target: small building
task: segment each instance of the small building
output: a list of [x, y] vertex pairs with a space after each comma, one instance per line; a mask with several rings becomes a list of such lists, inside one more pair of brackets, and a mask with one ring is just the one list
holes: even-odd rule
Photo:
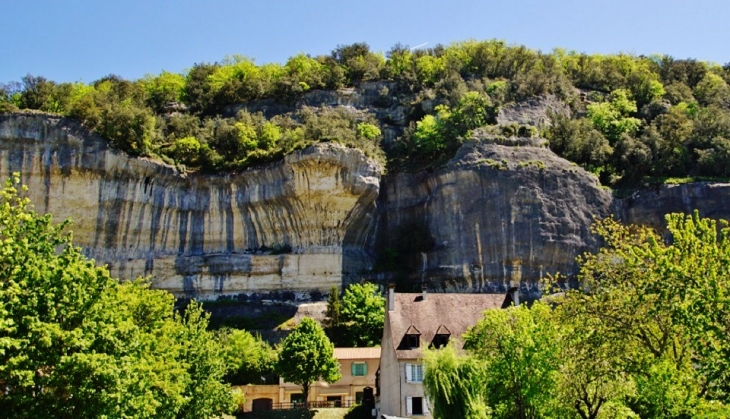
[[[375, 388], [376, 374], [380, 360], [380, 348], [334, 348], [334, 357], [339, 361], [342, 378], [335, 383], [317, 382], [310, 387], [309, 404], [315, 406], [346, 407], [361, 403], [367, 388]], [[279, 378], [279, 383], [272, 385], [249, 385], [241, 387], [247, 396], [244, 411], [256, 411], [276, 409], [287, 409], [304, 403], [301, 386], [291, 383], [287, 383]]]
[[406, 293], [395, 293], [392, 287], [388, 289], [387, 307], [381, 349], [380, 368], [378, 374], [376, 404], [379, 415], [399, 417], [410, 417], [417, 416], [430, 419], [429, 404], [424, 393], [422, 382], [424, 374], [422, 358], [424, 348], [444, 346], [454, 339], [459, 339], [468, 328], [476, 324], [483, 316], [484, 310], [504, 308], [512, 304], [513, 298], [517, 299], [517, 293], [506, 294]]

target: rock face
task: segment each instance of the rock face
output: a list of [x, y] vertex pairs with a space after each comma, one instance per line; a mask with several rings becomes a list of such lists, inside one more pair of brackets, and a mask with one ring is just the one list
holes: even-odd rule
[[497, 123], [502, 124], [508, 124], [513, 123], [537, 126], [542, 126], [550, 123], [550, 114], [557, 114], [570, 115], [570, 110], [563, 102], [553, 95], [533, 97], [518, 103], [505, 106], [500, 108], [497, 117]]
[[574, 256], [596, 246], [596, 240], [588, 233], [593, 217], [603, 217], [609, 214], [612, 198], [609, 192], [598, 187], [596, 178], [537, 144], [482, 140], [466, 143], [446, 166], [432, 174], [397, 174], [384, 179], [380, 204], [380, 227], [379, 244], [385, 248], [403, 248], [403, 235], [409, 236], [411, 231], [425, 231], [433, 241], [433, 248], [411, 258], [410, 263], [421, 268], [417, 275], [411, 275], [411, 281], [422, 280], [429, 289], [449, 291], [502, 292], [512, 286], [521, 286], [524, 292], [537, 292], [537, 280], [545, 274], [557, 272], [570, 273], [575, 271]]
[[674, 185], [665, 185], [655, 188], [638, 191], [627, 198], [615, 201], [613, 211], [618, 218], [630, 223], [650, 226], [660, 231], [665, 231], [666, 223], [663, 216], [668, 213], [684, 213], [688, 214], [697, 209], [702, 217], [730, 220], [730, 183], [698, 182], [688, 184]]
[[[222, 294], [286, 292], [289, 297], [314, 291], [322, 292], [366, 277], [385, 280], [403, 279], [415, 289], [423, 285], [434, 291], [501, 292], [518, 285], [526, 295], [538, 293], [538, 280], [547, 273], [575, 273], [575, 256], [599, 245], [589, 231], [593, 219], [615, 214], [621, 220], [662, 228], [664, 213], [699, 209], [703, 216], [730, 219], [730, 184], [701, 183], [645, 189], [625, 199], [614, 199], [609, 191], [600, 188], [595, 177], [549, 151], [541, 139], [504, 139], [483, 134], [464, 144], [453, 159], [437, 171], [413, 174], [399, 173], [380, 178], [381, 168], [358, 151], [331, 144], [321, 144], [293, 153], [280, 162], [226, 177], [179, 173], [175, 168], [144, 159], [137, 159], [109, 150], [105, 142], [67, 119], [40, 114], [0, 114], [0, 178], [19, 171], [38, 212], [52, 212], [57, 219], [73, 218], [74, 241], [91, 257], [108, 265], [114, 275], [125, 279], [149, 274], [155, 287], [186, 296], [211, 297]], [[384, 255], [395, 256], [396, 265], [373, 271]]]
[[66, 119], [34, 114], [0, 115], [0, 173], [4, 178], [14, 172], [20, 172], [24, 183], [29, 186], [31, 200], [39, 212], [50, 212], [58, 219], [73, 218], [74, 241], [91, 257], [108, 265], [114, 275], [124, 278], [151, 275], [154, 286], [179, 294], [206, 296], [223, 293], [326, 290], [347, 280], [348, 273], [370, 268], [366, 250], [373, 228], [381, 168], [358, 151], [331, 144], [313, 146], [287, 156], [283, 162], [229, 176], [183, 175], [173, 168], [143, 159], [135, 159], [109, 150], [104, 141]]

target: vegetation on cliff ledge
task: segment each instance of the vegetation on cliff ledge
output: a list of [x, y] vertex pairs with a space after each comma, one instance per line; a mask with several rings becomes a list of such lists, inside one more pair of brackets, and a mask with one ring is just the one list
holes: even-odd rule
[[[0, 86], [0, 111], [35, 109], [74, 117], [109, 140], [115, 147], [134, 155], [156, 156], [166, 161], [211, 172], [239, 170], [253, 164], [277, 159], [289, 152], [318, 141], [336, 141], [357, 148], [395, 168], [436, 164], [452, 154], [473, 128], [488, 125], [496, 132], [511, 135], [537, 135], [533, 127], [495, 126], [497, 112], [503, 106], [537, 96], [552, 94], [571, 109], [570, 116], [558, 114], [541, 130], [555, 152], [597, 174], [604, 184], [630, 183], [643, 177], [730, 176], [730, 66], [664, 56], [592, 55], [558, 49], [547, 53], [494, 40], [457, 42], [447, 46], [413, 50], [398, 43], [385, 54], [373, 52], [365, 43], [339, 46], [326, 56], [294, 55], [284, 65], [273, 63], [258, 65], [250, 58], [235, 55], [216, 63], [196, 63], [184, 74], [164, 72], [131, 82], [112, 75], [90, 83], [56, 83], [31, 74], [18, 81]], [[304, 97], [316, 102], [316, 91], [336, 91], [382, 80], [371, 106], [358, 111], [345, 107], [305, 106]], [[380, 143], [386, 128], [390, 134], [387, 142]], [[399, 110], [397, 120], [389, 110]], [[248, 112], [246, 108], [267, 112]]]

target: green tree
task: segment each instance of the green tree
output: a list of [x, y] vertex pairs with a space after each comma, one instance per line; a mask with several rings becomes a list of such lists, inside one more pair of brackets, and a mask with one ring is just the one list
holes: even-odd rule
[[487, 402], [485, 391], [488, 385], [488, 372], [483, 362], [472, 356], [458, 356], [456, 350], [451, 344], [444, 348], [426, 352], [424, 363], [426, 372], [423, 383], [425, 389], [433, 406], [431, 412], [434, 418], [439, 419], [461, 418], [468, 419], [492, 419], [492, 411]]
[[714, 73], [708, 72], [696, 86], [694, 90], [694, 95], [701, 104], [706, 105], [714, 104], [722, 107], [726, 107], [730, 106], [730, 87], [723, 78]]
[[182, 101], [185, 85], [185, 77], [180, 74], [163, 71], [160, 75], [156, 76], [148, 75], [143, 79], [143, 83], [146, 93], [146, 99], [149, 106], [159, 112], [163, 110], [168, 104]]
[[560, 114], [553, 114], [552, 119], [552, 124], [546, 134], [551, 150], [562, 157], [579, 164], [588, 170], [595, 173], [603, 171], [609, 161], [614, 150], [604, 135], [593, 126], [589, 120], [583, 119], [573, 119]]
[[55, 83], [46, 79], [45, 77], [28, 74], [22, 78], [23, 88], [20, 98], [19, 108], [23, 109], [33, 109], [46, 110], [50, 103], [55, 87]]
[[340, 292], [338, 286], [332, 286], [327, 299], [327, 308], [325, 314], [325, 319], [323, 323], [326, 333], [335, 346], [348, 346], [346, 335], [346, 327], [343, 322], [342, 307], [342, 303], [340, 299]]
[[28, 208], [29, 200], [18, 195], [17, 174], [0, 193], [0, 381], [4, 389], [0, 399], [0, 409], [11, 418], [87, 418], [110, 417], [161, 418], [207, 418], [229, 410], [231, 395], [228, 386], [221, 383], [225, 368], [218, 346], [207, 329], [207, 317], [197, 304], [191, 304], [182, 315], [174, 311], [174, 297], [163, 291], [152, 291], [142, 280], [121, 284], [109, 276], [108, 270], [85, 258], [66, 231], [68, 223], [54, 224], [50, 215], [39, 215]]
[[635, 394], [626, 393], [626, 405], [643, 418], [688, 417], [702, 414], [712, 402], [721, 404], [730, 402], [730, 381], [726, 373], [730, 367], [730, 343], [727, 338], [730, 321], [730, 284], [728, 273], [730, 262], [730, 231], [724, 222], [719, 230], [716, 221], [701, 218], [696, 211], [693, 215], [671, 214], [667, 216], [667, 227], [672, 239], [668, 244], [655, 232], [646, 228], [628, 227], [608, 219], [595, 225], [593, 230], [603, 238], [606, 245], [595, 254], [586, 254], [579, 259], [581, 290], [568, 291], [559, 306], [560, 317], [581, 326], [586, 336], [598, 337], [607, 346], [602, 352], [614, 351], [620, 354], [620, 359], [614, 358], [612, 370], [629, 375], [636, 387]]
[[496, 107], [493, 107], [488, 97], [478, 92], [471, 91], [465, 94], [460, 100], [458, 105], [451, 114], [447, 124], [448, 125], [447, 132], [452, 135], [461, 136], [468, 136], [469, 131], [482, 126], [495, 122], [496, 114]]
[[381, 132], [380, 128], [376, 125], [362, 122], [357, 125], [357, 134], [358, 136], [368, 140], [373, 140], [377, 139], [381, 136]]
[[275, 369], [284, 380], [301, 386], [305, 402], [307, 401], [311, 385], [316, 382], [322, 380], [332, 384], [341, 378], [338, 361], [333, 357], [334, 347], [319, 324], [311, 318], [304, 318], [300, 324], [282, 342], [278, 361]]
[[558, 404], [557, 393], [556, 374], [560, 366], [560, 331], [553, 319], [553, 313], [547, 305], [537, 302], [530, 308], [524, 305], [503, 310], [487, 310], [481, 320], [464, 335], [464, 346], [470, 354], [484, 363], [485, 380], [484, 395], [489, 406], [493, 408], [494, 418], [533, 418], [564, 417], [568, 409]]
[[195, 164], [200, 153], [201, 145], [199, 141], [194, 137], [190, 136], [187, 137], [176, 139], [173, 143], [169, 152], [176, 160], [188, 164]]
[[225, 378], [226, 382], [237, 385], [246, 384], [266, 384], [267, 376], [273, 374], [277, 358], [277, 353], [267, 342], [245, 330], [224, 329], [218, 332], [219, 339], [223, 347], [223, 354], [228, 372]]
[[342, 298], [342, 323], [346, 326], [347, 346], [359, 347], [368, 346], [366, 347], [378, 346], [382, 338], [385, 310], [385, 299], [381, 295], [376, 285], [371, 283], [353, 284], [346, 289]]
[[587, 106], [588, 117], [591, 121], [596, 129], [600, 131], [610, 140], [612, 144], [616, 142], [623, 133], [634, 135], [642, 124], [639, 119], [629, 116], [637, 111], [637, 106], [631, 97], [630, 92], [624, 89], [617, 89], [610, 94], [609, 101], [591, 104]]
[[415, 151], [425, 154], [432, 154], [442, 152], [446, 146], [442, 125], [437, 117], [430, 115], [425, 115], [423, 119], [417, 122], [413, 136], [413, 140]]

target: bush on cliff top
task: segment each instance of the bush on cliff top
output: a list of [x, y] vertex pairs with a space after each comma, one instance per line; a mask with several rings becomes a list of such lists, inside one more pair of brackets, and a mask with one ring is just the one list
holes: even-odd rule
[[[273, 159], [317, 141], [338, 141], [364, 150], [369, 156], [383, 160], [385, 151], [391, 164], [412, 161], [428, 166], [449, 156], [472, 128], [493, 123], [498, 107], [537, 95], [554, 94], [574, 110], [574, 117], [556, 121], [544, 131], [554, 151], [598, 174], [604, 183], [635, 180], [645, 176], [726, 176], [730, 161], [727, 144], [730, 137], [730, 67], [667, 56], [591, 55], [558, 49], [545, 53], [495, 40], [481, 41], [470, 40], [432, 48], [412, 50], [398, 43], [384, 54], [371, 51], [366, 43], [339, 46], [329, 55], [313, 57], [298, 53], [283, 65], [275, 63], [256, 65], [252, 59], [241, 56], [228, 57], [217, 63], [197, 63], [185, 74], [164, 72], [131, 82], [112, 75], [87, 85], [82, 83], [57, 83], [30, 74], [18, 82], [0, 85], [0, 112], [26, 108], [64, 114], [76, 118], [111, 141], [112, 145], [133, 155], [155, 155], [187, 166], [213, 172], [236, 170]], [[390, 87], [382, 89], [374, 107], [401, 106], [406, 120], [391, 121], [387, 111], [375, 120], [375, 108], [348, 116], [341, 110], [303, 109], [295, 104], [307, 93], [316, 90], [334, 90], [376, 80], [388, 80]], [[259, 114], [224, 118], [236, 104], [269, 100], [278, 116], [266, 118]], [[391, 142], [382, 147], [376, 130], [363, 130], [361, 123], [391, 130]]]

